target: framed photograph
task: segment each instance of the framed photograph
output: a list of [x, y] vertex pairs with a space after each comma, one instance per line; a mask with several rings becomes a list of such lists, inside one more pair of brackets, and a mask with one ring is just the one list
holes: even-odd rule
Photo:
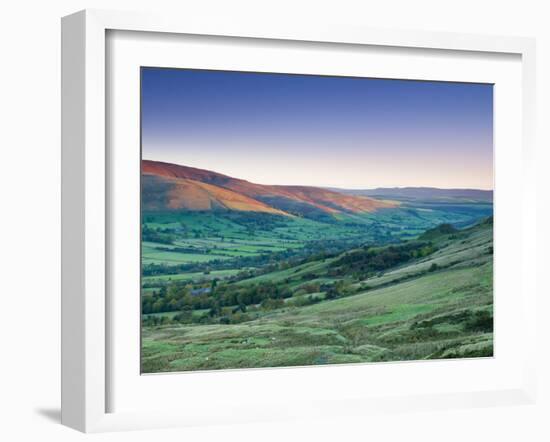
[[532, 402], [536, 393], [534, 354], [536, 288], [534, 284], [534, 178], [529, 172], [533, 158], [534, 44], [532, 39], [312, 26], [296, 29], [265, 24], [227, 23], [102, 11], [83, 11], [62, 19], [63, 50], [62, 422], [85, 432], [359, 414]]

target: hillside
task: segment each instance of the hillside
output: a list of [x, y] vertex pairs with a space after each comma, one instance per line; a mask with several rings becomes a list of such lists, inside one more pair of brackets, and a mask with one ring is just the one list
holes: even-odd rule
[[360, 195], [348, 195], [331, 190], [307, 186], [261, 185], [211, 171], [173, 164], [143, 160], [142, 165], [143, 207], [147, 210], [209, 210], [224, 209], [228, 210], [294, 214], [305, 216], [316, 216], [343, 213], [370, 213], [385, 208], [394, 208], [400, 206], [397, 202], [377, 199]]
[[144, 174], [142, 182], [142, 194], [143, 210], [148, 211], [177, 210], [199, 211], [222, 210], [227, 210], [259, 212], [283, 215], [287, 214], [266, 204], [225, 188], [185, 178], [176, 178], [158, 175]]
[[[470, 228], [458, 230], [445, 226], [433, 230], [415, 240], [381, 247], [358, 247], [336, 255], [309, 259], [295, 265], [248, 278], [234, 280], [231, 276], [220, 276], [216, 297], [222, 306], [216, 316], [203, 310], [168, 317], [158, 326], [144, 328], [142, 368], [144, 372], [324, 364], [354, 362], [393, 361], [466, 357], [485, 357], [493, 355], [493, 321], [492, 262], [493, 228], [491, 218]], [[210, 298], [206, 294], [200, 299], [191, 299], [200, 310]], [[232, 299], [237, 299], [241, 305], [231, 305]], [[260, 302], [258, 296], [271, 296]]]

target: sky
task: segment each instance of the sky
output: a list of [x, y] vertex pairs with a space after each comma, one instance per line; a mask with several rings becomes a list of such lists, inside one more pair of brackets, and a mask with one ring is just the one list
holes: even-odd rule
[[414, 186], [493, 189], [493, 85], [477, 84], [303, 75], [154, 68], [142, 68], [141, 99], [142, 158], [207, 169], [260, 184], [305, 185], [359, 189]]

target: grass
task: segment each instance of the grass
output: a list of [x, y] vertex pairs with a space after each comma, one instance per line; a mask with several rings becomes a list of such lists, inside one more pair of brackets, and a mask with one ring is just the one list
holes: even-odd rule
[[333, 261], [332, 257], [320, 262], [316, 261], [299, 265], [288, 269], [277, 271], [251, 278], [246, 279], [239, 282], [240, 285], [251, 284], [255, 284], [267, 281], [274, 282], [280, 282], [289, 279], [297, 279], [304, 275], [314, 273], [319, 270], [325, 270], [329, 263]]
[[160, 250], [154, 247], [144, 245], [142, 248], [142, 259], [144, 263], [160, 263], [175, 264], [199, 262], [207, 262], [217, 260], [223, 260], [228, 258], [226, 256], [213, 254], [186, 253], [182, 253], [171, 251]]
[[[308, 295], [287, 299], [283, 307], [270, 311], [258, 310], [251, 320], [238, 324], [174, 324], [143, 328], [142, 371], [147, 372], [309, 365], [489, 356], [493, 355], [492, 313], [493, 309], [492, 276], [492, 227], [486, 226], [464, 231], [457, 235], [444, 235], [433, 240], [440, 249], [431, 255], [388, 270], [383, 274], [357, 282], [351, 286], [359, 292], [352, 295], [332, 300], [324, 299], [324, 293], [311, 294], [320, 302], [310, 305], [297, 306], [295, 301]], [[303, 276], [315, 276], [324, 280], [332, 258], [308, 263], [244, 280], [237, 284], [256, 284], [268, 281], [286, 283], [296, 287]]]
[[142, 278], [143, 282], [150, 283], [163, 283], [173, 281], [185, 281], [200, 280], [221, 279], [232, 276], [238, 273], [240, 270], [232, 269], [227, 270], [217, 270], [211, 271], [206, 274], [203, 272], [197, 272], [183, 273], [171, 275], [147, 276]]
[[[180, 312], [161, 312], [159, 313], [154, 313], [144, 314], [143, 316], [144, 318], [151, 317], [161, 317], [172, 318]], [[207, 310], [203, 310], [197, 309], [199, 310], [193, 310], [193, 315], [198, 316], [199, 316], [207, 312]]]

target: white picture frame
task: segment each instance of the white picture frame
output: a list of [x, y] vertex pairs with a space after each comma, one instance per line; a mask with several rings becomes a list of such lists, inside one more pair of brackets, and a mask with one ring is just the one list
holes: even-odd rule
[[[108, 246], [112, 232], [107, 228], [110, 206], [106, 121], [108, 116], [106, 72], [107, 56], [106, 34], [110, 31], [136, 31], [169, 34], [249, 38], [293, 42], [334, 43], [345, 45], [366, 45], [384, 48], [418, 48], [473, 52], [481, 56], [488, 53], [512, 54], [521, 57], [522, 97], [521, 127], [522, 193], [521, 261], [523, 324], [526, 336], [534, 336], [536, 320], [536, 285], [528, 256], [535, 257], [535, 178], [530, 172], [534, 156], [535, 40], [525, 38], [347, 28], [343, 26], [320, 26], [308, 24], [297, 28], [280, 24], [236, 22], [219, 23], [188, 17], [168, 17], [108, 11], [87, 10], [62, 18], [62, 346], [62, 423], [84, 432], [194, 425], [234, 421], [239, 419], [230, 413], [210, 416], [199, 413], [193, 416], [177, 410], [162, 410], [109, 412], [108, 395], [112, 387], [108, 373], [112, 358], [108, 337], [111, 316], [107, 294], [109, 257]], [[367, 414], [375, 409], [388, 411], [496, 405], [510, 403], [532, 403], [536, 394], [534, 344], [527, 344], [521, 363], [523, 367], [521, 385], [510, 385], [505, 388], [454, 393], [442, 390], [423, 395], [411, 394], [350, 398], [329, 397], [306, 410], [295, 408], [291, 412], [276, 406], [262, 413], [246, 402], [238, 405], [251, 412], [244, 421], [256, 421], [294, 417], [326, 416], [332, 414]]]

